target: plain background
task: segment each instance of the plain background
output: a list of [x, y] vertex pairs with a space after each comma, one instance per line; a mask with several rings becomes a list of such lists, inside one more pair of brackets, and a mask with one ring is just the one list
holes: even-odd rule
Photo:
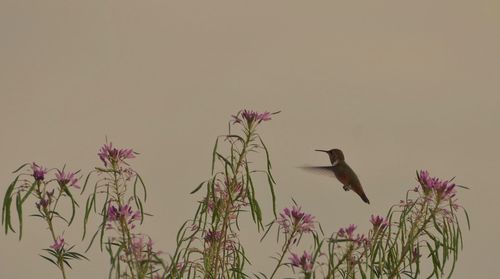
[[[459, 200], [470, 212], [473, 230], [464, 232], [465, 247], [453, 278], [488, 278], [498, 274], [499, 201], [498, 172], [500, 165], [500, 2], [496, 1], [83, 1], [2, 1], [0, 5], [0, 115], [1, 139], [0, 182], [2, 195], [13, 177], [10, 172], [22, 163], [35, 161], [48, 167], [62, 167], [87, 172], [100, 163], [95, 153], [108, 137], [117, 147], [130, 147], [141, 153], [132, 163], [145, 179], [149, 189], [148, 211], [156, 215], [145, 221], [144, 231], [150, 234], [165, 255], [173, 248], [175, 233], [184, 220], [192, 216], [198, 196], [190, 196], [189, 192], [210, 174], [211, 149], [216, 136], [225, 133], [230, 115], [243, 108], [283, 112], [261, 126], [260, 132], [270, 148], [277, 185], [279, 208], [289, 205], [292, 197], [321, 222], [325, 231], [332, 232], [351, 223], [358, 224], [361, 231], [369, 228], [368, 218], [371, 213], [384, 214], [390, 205], [398, 203], [407, 189], [415, 185], [415, 169], [428, 169], [432, 174], [447, 178], [455, 176], [457, 182], [470, 186], [472, 190], [459, 192]], [[51, 241], [45, 226], [39, 220], [26, 218], [24, 239], [19, 243], [16, 235], [0, 236], [0, 278], [59, 278], [58, 270], [37, 256]], [[351, 193], [345, 193], [334, 180], [301, 171], [298, 166], [328, 164], [327, 157], [313, 149], [342, 148], [350, 165], [357, 171], [372, 204], [367, 206]], [[274, 261], [270, 258], [279, 247], [272, 239], [259, 245], [254, 226], [248, 224], [242, 237], [254, 265], [250, 270], [270, 273]], [[93, 261], [75, 263], [69, 278], [106, 278], [108, 258], [94, 248], [89, 255]], [[71, 230], [65, 232], [66, 241], [80, 246], [81, 218]], [[267, 198], [267, 186], [261, 183], [259, 194]]]

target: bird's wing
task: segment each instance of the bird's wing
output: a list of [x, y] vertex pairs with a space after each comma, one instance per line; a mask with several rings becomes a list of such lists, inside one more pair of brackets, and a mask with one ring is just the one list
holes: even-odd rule
[[332, 166], [304, 166], [300, 167], [300, 168], [307, 171], [316, 173], [324, 175], [329, 175], [327, 176], [335, 177], [335, 175], [333, 171]]

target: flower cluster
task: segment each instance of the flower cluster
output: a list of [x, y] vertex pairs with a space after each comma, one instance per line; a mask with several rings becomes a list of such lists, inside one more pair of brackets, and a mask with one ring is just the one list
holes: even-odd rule
[[220, 240], [222, 236], [222, 235], [220, 231], [213, 230], [211, 229], [206, 232], [205, 233], [204, 239], [206, 243], [207, 242], [212, 243]]
[[135, 259], [141, 261], [148, 259], [151, 255], [156, 254], [153, 250], [153, 242], [149, 236], [147, 241], [145, 240], [145, 236], [141, 234], [135, 234], [132, 236], [131, 243], [131, 251], [134, 256]]
[[425, 170], [421, 170], [418, 175], [418, 179], [424, 190], [426, 194], [432, 191], [436, 194], [436, 198], [439, 200], [447, 200], [453, 198], [456, 194], [456, 185], [450, 181], [446, 180], [443, 181], [436, 177], [430, 177], [429, 172]]
[[215, 212], [219, 214], [223, 214], [222, 210], [227, 210], [229, 213], [229, 219], [237, 219], [237, 214], [241, 209], [249, 204], [247, 198], [247, 194], [244, 188], [242, 183], [238, 181], [235, 183], [229, 183], [227, 178], [223, 180], [218, 179], [216, 183], [214, 188], [214, 192], [212, 197], [205, 197], [204, 200], [206, 203], [209, 212]]
[[291, 261], [290, 263], [292, 266], [300, 268], [304, 273], [308, 273], [312, 272], [314, 263], [312, 257], [312, 255], [306, 251], [304, 251], [302, 255], [303, 256], [298, 256], [298, 255], [292, 252], [291, 253], [291, 257], [288, 259]]
[[58, 236], [55, 240], [53, 244], [49, 247], [55, 250], [60, 250], [64, 247], [65, 243], [65, 241], [63, 237], [62, 236]]
[[132, 150], [134, 149], [118, 149], [114, 147], [113, 146], [111, 142], [108, 144], [104, 144], [99, 151], [98, 154], [99, 157], [106, 167], [110, 164], [113, 165], [117, 164], [121, 162], [126, 164], [125, 160], [135, 158], [135, 154], [137, 154]]
[[303, 233], [313, 232], [315, 228], [314, 223], [315, 217], [302, 211], [300, 207], [293, 205], [291, 209], [286, 207], [280, 214], [280, 218], [278, 218], [277, 222], [280, 226], [284, 233], [294, 232]]
[[134, 211], [130, 205], [126, 204], [126, 205], [119, 206], [111, 205], [108, 208], [107, 217], [108, 225], [107, 223], [107, 228], [109, 229], [113, 228], [112, 222], [119, 222], [123, 218], [124, 221], [129, 225], [130, 225], [130, 229], [131, 229], [135, 228], [135, 224], [133, 224], [134, 221], [141, 220], [141, 215], [140, 211]]
[[354, 231], [356, 230], [357, 226], [353, 224], [352, 224], [345, 228], [342, 228], [338, 231], [337, 236], [344, 239], [349, 240], [353, 242], [358, 245], [366, 245], [370, 242], [369, 241], [364, 234], [356, 234], [355, 236]]
[[372, 215], [371, 214], [370, 221], [372, 224], [375, 231], [384, 229], [389, 225], [388, 220], [383, 217], [379, 215], [376, 216]]
[[40, 166], [33, 162], [31, 165], [32, 170], [33, 172], [33, 176], [36, 181], [43, 181], [45, 177], [45, 174], [47, 174], [47, 169]]
[[78, 178], [76, 177], [76, 173], [72, 172], [68, 172], [57, 170], [57, 172], [55, 175], [57, 182], [62, 186], [71, 186], [76, 188], [78, 189], [81, 187], [77, 184], [78, 182]]
[[[48, 210], [48, 212], [41, 212], [44, 214], [52, 213], [55, 209], [48, 209], [51, 204], [56, 201], [62, 196], [59, 192], [63, 192], [68, 191], [62, 187], [68, 187], [81, 188], [78, 184], [79, 178], [75, 175], [79, 172], [68, 172], [64, 170], [60, 170], [56, 169], [55, 179], [51, 179], [45, 180], [47, 175], [49, 172], [47, 169], [34, 162], [30, 164], [31, 171], [31, 175], [34, 179], [36, 184], [33, 189], [34, 193], [38, 200], [35, 204], [39, 211], [43, 211]], [[56, 181], [60, 187], [56, 188], [49, 186], [53, 181]], [[57, 189], [58, 193], [55, 193]], [[53, 203], [57, 205], [57, 202]], [[28, 185], [32, 184], [30, 182]]]
[[265, 112], [261, 113], [254, 111], [243, 109], [245, 110], [239, 111], [236, 115], [232, 115], [233, 121], [233, 123], [242, 123], [242, 120], [245, 120], [250, 127], [254, 122], [259, 123], [263, 121], [266, 121], [271, 120], [271, 115], [273, 115], [269, 112]]

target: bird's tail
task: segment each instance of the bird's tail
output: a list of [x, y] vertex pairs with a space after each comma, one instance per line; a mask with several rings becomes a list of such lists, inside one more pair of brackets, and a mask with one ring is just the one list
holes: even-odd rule
[[370, 204], [370, 202], [366, 195], [361, 187], [352, 187], [353, 191], [357, 193], [365, 203]]
[[363, 191], [360, 195], [359, 193], [359, 195], [364, 202], [368, 204], [370, 204], [370, 202], [368, 198], [367, 197]]

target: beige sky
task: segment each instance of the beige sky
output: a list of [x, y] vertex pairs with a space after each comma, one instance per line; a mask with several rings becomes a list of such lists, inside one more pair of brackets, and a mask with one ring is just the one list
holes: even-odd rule
[[[96, 153], [106, 136], [118, 146], [131, 147], [142, 154], [132, 164], [145, 178], [151, 196], [146, 208], [156, 216], [146, 220], [144, 230], [152, 236], [158, 248], [168, 253], [172, 248], [177, 227], [194, 213], [195, 198], [187, 193], [209, 175], [211, 150], [215, 137], [225, 132], [229, 116], [242, 108], [283, 112], [261, 127], [261, 133], [270, 148], [277, 185], [279, 209], [288, 205], [292, 197], [321, 221], [325, 230], [330, 232], [353, 222], [367, 230], [370, 213], [385, 213], [391, 204], [399, 202], [407, 188], [414, 185], [414, 170], [424, 168], [444, 178], [455, 176], [457, 181], [473, 189], [459, 194], [460, 202], [470, 211], [472, 231], [464, 233], [465, 248], [453, 278], [488, 278], [497, 273], [500, 229], [497, 173], [500, 165], [500, 6], [498, 1], [225, 1], [2, 1], [0, 5], [0, 110], [1, 143], [0, 182], [2, 195], [13, 176], [9, 173], [23, 162], [36, 161], [47, 166], [80, 169], [85, 173], [99, 163]], [[0, 236], [0, 278], [58, 278], [58, 271], [37, 256], [50, 242], [45, 226], [35, 218], [26, 222], [23, 242], [17, 242], [17, 235]], [[328, 163], [326, 156], [312, 150], [334, 147], [343, 149], [350, 164], [358, 173], [372, 204], [367, 206], [333, 180], [300, 171], [296, 166]], [[273, 262], [269, 257], [279, 248], [272, 240], [258, 246], [252, 226], [243, 235], [256, 270], [269, 273]], [[108, 258], [94, 249], [90, 254], [92, 262], [77, 263], [69, 278], [105, 278]], [[79, 218], [74, 228], [64, 233], [68, 241], [78, 245], [81, 225]]]

